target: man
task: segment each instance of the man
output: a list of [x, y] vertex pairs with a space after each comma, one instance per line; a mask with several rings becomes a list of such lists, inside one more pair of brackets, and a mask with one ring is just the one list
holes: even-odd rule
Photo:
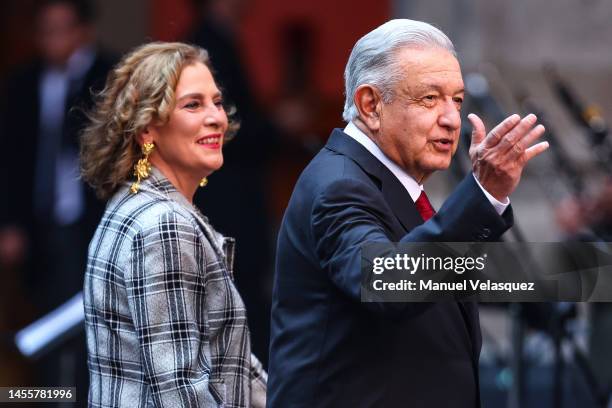
[[44, 314], [81, 290], [87, 245], [101, 214], [102, 205], [79, 179], [78, 162], [78, 137], [86, 121], [85, 113], [92, 103], [92, 92], [102, 87], [111, 65], [109, 59], [96, 50], [93, 40], [93, 9], [87, 1], [75, 0], [47, 0], [38, 6], [35, 29], [39, 57], [27, 65], [18, 68], [6, 83], [0, 123], [0, 136], [8, 154], [2, 162], [2, 171], [7, 183], [6, 196], [0, 222], [1, 237], [28, 247], [28, 251], [14, 251], [26, 254], [32, 273], [30, 279], [39, 311]]
[[431, 173], [448, 168], [459, 141], [463, 81], [452, 43], [441, 31], [425, 23], [408, 20], [391, 20], [360, 39], [354, 47], [345, 70], [346, 100], [343, 118], [349, 123], [343, 131], [334, 129], [327, 144], [305, 169], [296, 185], [279, 233], [273, 298], [268, 407], [479, 407], [478, 362], [481, 339], [476, 305], [467, 302], [420, 304], [393, 304], [360, 302], [361, 262], [360, 245], [367, 242], [485, 241], [497, 239], [513, 223], [508, 197], [517, 185], [525, 164], [548, 147], [546, 142], [530, 146], [545, 131], [532, 114], [522, 119], [513, 114], [486, 135], [482, 121], [475, 115], [468, 116], [474, 128], [470, 153], [473, 169], [435, 214], [421, 186]]
[[[39, 52], [38, 58], [25, 66], [18, 68], [6, 82], [0, 115], [0, 136], [6, 153], [0, 165], [5, 182], [5, 191], [0, 218], [0, 239], [1, 255], [9, 261], [27, 271], [28, 298], [36, 306], [36, 315], [44, 315], [79, 292], [83, 284], [87, 247], [103, 208], [92, 192], [79, 180], [78, 161], [78, 137], [86, 121], [85, 113], [92, 104], [93, 92], [103, 86], [106, 76], [112, 65], [111, 61], [97, 50], [94, 43], [93, 24], [94, 13], [91, 4], [85, 0], [47, 0], [38, 4], [33, 29]], [[87, 374], [84, 340], [81, 336], [59, 350], [55, 350], [39, 361], [37, 385], [75, 385], [75, 380], [79, 389], [87, 389]], [[79, 403], [86, 403], [79, 395]]]

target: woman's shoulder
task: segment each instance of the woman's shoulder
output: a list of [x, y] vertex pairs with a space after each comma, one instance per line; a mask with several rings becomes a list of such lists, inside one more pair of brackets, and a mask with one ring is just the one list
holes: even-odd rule
[[122, 187], [108, 202], [103, 219], [121, 224], [135, 232], [142, 232], [153, 229], [158, 228], [160, 224], [169, 224], [174, 223], [185, 224], [185, 227], [198, 228], [197, 223], [190, 211], [175, 201], [167, 197], [144, 190], [135, 194], [131, 193], [127, 187]]
[[189, 208], [182, 203], [152, 191], [142, 190], [135, 194], [129, 193], [129, 187], [117, 192], [108, 202], [105, 213], [93, 239], [91, 247], [120, 248], [120, 251], [132, 251], [137, 247], [141, 249], [148, 248], [161, 248], [161, 246], [171, 246], [179, 249], [184, 256], [202, 251], [212, 263], [216, 259], [226, 259], [230, 254], [230, 264], [233, 257], [233, 242], [214, 230], [196, 208]]

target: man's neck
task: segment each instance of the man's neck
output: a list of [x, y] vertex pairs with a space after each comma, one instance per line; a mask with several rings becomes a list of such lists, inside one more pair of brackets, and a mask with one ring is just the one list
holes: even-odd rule
[[429, 174], [421, 173], [415, 174], [398, 163], [386, 154], [380, 144], [379, 139], [375, 133], [358, 117], [352, 121], [358, 128], [362, 132], [374, 143], [375, 143], [387, 158], [393, 162], [402, 169], [402, 171], [409, 175], [412, 178], [420, 185], [424, 184], [425, 180], [428, 178]]
[[405, 188], [410, 195], [413, 201], [416, 201], [420, 195], [422, 190], [422, 185], [413, 177], [388, 157], [384, 153], [369, 134], [371, 132], [364, 132], [354, 120], [345, 129], [345, 133], [347, 134], [363, 146], [392, 173]]

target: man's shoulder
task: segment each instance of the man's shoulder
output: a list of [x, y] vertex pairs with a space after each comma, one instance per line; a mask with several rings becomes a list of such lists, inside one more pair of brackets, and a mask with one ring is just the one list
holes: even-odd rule
[[325, 190], [333, 185], [351, 184], [357, 182], [372, 183], [367, 174], [353, 159], [343, 154], [324, 147], [313, 159], [307, 166], [302, 173], [296, 184], [295, 190], [304, 188], [313, 193], [318, 193]]
[[303, 171], [296, 184], [286, 210], [286, 216], [298, 220], [312, 212], [317, 203], [325, 202], [332, 198], [352, 197], [358, 195], [361, 199], [368, 200], [379, 195], [380, 191], [376, 183], [351, 157], [324, 147], [312, 160]]
[[[6, 99], [12, 99], [15, 103], [15, 97], [18, 101], [25, 100], [29, 101], [33, 97], [32, 93], [37, 91], [42, 71], [42, 66], [39, 61], [34, 60], [10, 69], [3, 79], [0, 83], [0, 89], [2, 93], [6, 95]], [[14, 104], [23, 109], [21, 102]]]

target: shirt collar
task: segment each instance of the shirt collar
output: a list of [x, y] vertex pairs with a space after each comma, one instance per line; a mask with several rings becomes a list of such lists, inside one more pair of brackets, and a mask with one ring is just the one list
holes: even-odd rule
[[394, 174], [410, 195], [413, 201], [417, 201], [424, 187], [421, 185], [404, 170], [386, 156], [374, 141], [373, 141], [351, 121], [345, 128], [344, 132], [363, 146]]
[[66, 70], [70, 79], [79, 79], [83, 77], [93, 64], [96, 56], [95, 49], [91, 46], [83, 46], [76, 50], [70, 57], [68, 61], [66, 66]]

